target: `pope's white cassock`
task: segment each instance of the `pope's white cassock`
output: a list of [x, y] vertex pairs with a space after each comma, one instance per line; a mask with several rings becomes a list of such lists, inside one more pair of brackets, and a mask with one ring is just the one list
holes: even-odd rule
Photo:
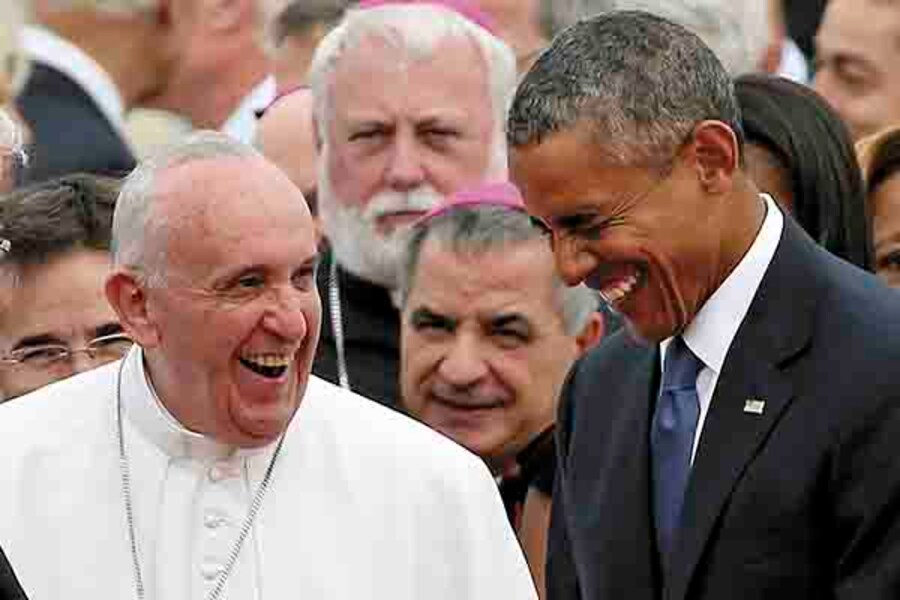
[[[312, 376], [305, 395], [287, 433], [259, 512], [222, 596], [231, 600], [530, 600], [536, 597], [526, 565], [505, 516], [493, 479], [478, 458], [418, 423]], [[120, 467], [116, 420], [116, 382], [118, 362], [56, 384], [0, 406], [0, 542], [31, 600], [75, 599], [130, 600], [137, 595]], [[253, 451], [229, 449], [182, 428], [157, 400], [144, 373], [141, 351], [135, 346], [122, 365], [123, 432], [131, 479], [136, 544], [148, 600], [203, 600], [220, 574], [276, 446]]]

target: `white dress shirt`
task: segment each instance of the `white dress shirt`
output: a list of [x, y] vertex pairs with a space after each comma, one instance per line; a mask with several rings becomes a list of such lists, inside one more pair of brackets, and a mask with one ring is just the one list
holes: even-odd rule
[[92, 99], [109, 122], [120, 134], [124, 141], [124, 123], [125, 107], [123, 98], [117, 86], [107, 71], [90, 56], [77, 46], [47, 28], [34, 25], [24, 27], [22, 38], [23, 49], [32, 61], [44, 64], [66, 75], [78, 84]]
[[[709, 298], [682, 334], [686, 344], [703, 365], [697, 376], [696, 386], [700, 405], [700, 412], [692, 449], [692, 463], [696, 452], [703, 427], [726, 356], [736, 334], [748, 311], [759, 286], [780, 242], [784, 221], [783, 215], [771, 197], [766, 194], [760, 194], [766, 205], [766, 215], [762, 226], [749, 250], [725, 280]], [[660, 343], [661, 359], [661, 368], [665, 368], [665, 352], [671, 338]]]
[[[417, 422], [312, 376], [304, 397], [286, 433], [265, 498], [222, 597], [228, 600], [457, 600], [536, 599], [531, 578], [490, 473], [478, 458]], [[63, 598], [135, 599], [135, 586], [119, 464], [116, 430], [117, 362], [68, 379], [0, 406], [0, 541], [29, 598], [36, 600]], [[123, 432], [130, 473], [139, 560], [149, 600], [204, 600], [225, 561], [273, 454], [273, 446], [254, 451], [230, 449], [184, 429], [155, 398], [144, 372], [142, 354], [137, 346], [122, 363]]]
[[238, 107], [229, 117], [221, 128], [223, 132], [240, 141], [247, 144], [253, 144], [257, 127], [257, 121], [256, 112], [269, 106], [276, 96], [276, 84], [274, 76], [269, 75], [249, 92]]

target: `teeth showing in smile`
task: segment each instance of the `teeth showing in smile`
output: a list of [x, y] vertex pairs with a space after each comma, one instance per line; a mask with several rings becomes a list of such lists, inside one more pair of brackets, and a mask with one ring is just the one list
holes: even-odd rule
[[271, 378], [278, 378], [284, 373], [290, 364], [292, 358], [290, 355], [272, 354], [250, 354], [239, 357], [239, 362], [244, 366], [254, 372], [264, 377]]
[[614, 304], [618, 303], [630, 293], [636, 286], [638, 282], [638, 275], [630, 275], [605, 288], [600, 292], [607, 302]]

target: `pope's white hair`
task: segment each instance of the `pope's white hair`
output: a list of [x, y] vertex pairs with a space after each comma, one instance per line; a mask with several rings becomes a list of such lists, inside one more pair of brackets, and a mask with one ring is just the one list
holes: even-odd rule
[[315, 51], [310, 68], [310, 80], [314, 98], [314, 117], [318, 133], [326, 150], [329, 144], [327, 121], [331, 118], [332, 76], [342, 58], [365, 40], [374, 37], [384, 39], [407, 58], [418, 59], [431, 56], [439, 44], [447, 39], [464, 38], [473, 42], [482, 58], [487, 75], [494, 131], [488, 175], [502, 177], [506, 167], [505, 117], [514, 93], [517, 78], [515, 57], [510, 47], [485, 29], [454, 11], [440, 5], [420, 4], [388, 4], [374, 8], [348, 10], [340, 24], [325, 37]]
[[734, 76], [758, 71], [766, 48], [772, 42], [768, 0], [577, 0], [580, 4], [578, 12], [581, 19], [612, 10], [642, 10], [667, 19], [681, 25], [699, 36], [716, 55], [730, 74]]
[[141, 162], [126, 179], [117, 198], [112, 227], [112, 253], [115, 266], [133, 270], [148, 284], [161, 285], [165, 280], [163, 271], [164, 257], [163, 244], [157, 239], [147, 242], [148, 231], [159, 231], [162, 219], [158, 219], [153, 210], [154, 201], [156, 197], [156, 182], [161, 173], [176, 166], [202, 160], [224, 157], [261, 157], [257, 151], [223, 133], [215, 131], [197, 131]]

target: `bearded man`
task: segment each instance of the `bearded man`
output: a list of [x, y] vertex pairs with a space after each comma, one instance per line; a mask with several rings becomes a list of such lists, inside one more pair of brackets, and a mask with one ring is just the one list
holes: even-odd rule
[[472, 6], [457, 2], [387, 2], [372, 0], [347, 13], [341, 24], [325, 38], [315, 54], [311, 71], [315, 118], [321, 153], [318, 192], [323, 228], [332, 250], [324, 259], [318, 282], [324, 305], [322, 337], [314, 367], [315, 374], [384, 404], [396, 406], [398, 399], [400, 317], [393, 294], [410, 224], [458, 188], [486, 181], [506, 178], [506, 149], [503, 131], [504, 114], [516, 82], [515, 58], [508, 46], [494, 35], [485, 15]]

